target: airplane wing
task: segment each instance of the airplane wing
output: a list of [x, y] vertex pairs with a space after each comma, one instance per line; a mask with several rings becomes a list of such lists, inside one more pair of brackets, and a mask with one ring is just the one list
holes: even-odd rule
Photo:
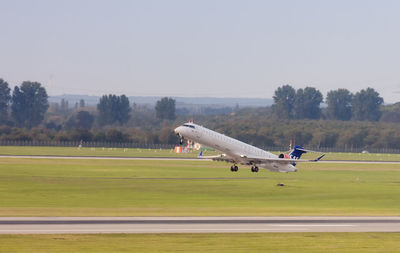
[[[315, 159], [298, 159], [276, 158], [254, 157], [248, 157], [244, 155], [240, 155], [241, 161], [245, 160], [247, 163], [251, 164], [251, 163], [255, 164], [270, 163], [280, 163], [285, 164], [301, 162], [317, 162], [323, 158], [326, 154], [322, 154], [322, 155]], [[235, 163], [238, 161], [235, 159], [225, 154], [223, 154], [212, 156], [202, 156], [202, 151], [198, 157], [198, 158], [203, 159], [210, 159], [214, 161], [223, 161], [228, 162]]]
[[255, 157], [251, 157], [241, 156], [242, 158], [247, 160], [252, 163], [258, 164], [267, 163], [280, 163], [285, 164], [303, 162], [317, 162], [323, 158], [326, 154], [324, 154], [315, 159], [309, 159], [311, 160], [305, 159], [296, 159], [278, 158], [273, 158]]
[[225, 154], [216, 155], [212, 156], [203, 156], [202, 153], [202, 151], [198, 157], [200, 159], [210, 159], [214, 161], [222, 161], [234, 163], [237, 161], [235, 159]]

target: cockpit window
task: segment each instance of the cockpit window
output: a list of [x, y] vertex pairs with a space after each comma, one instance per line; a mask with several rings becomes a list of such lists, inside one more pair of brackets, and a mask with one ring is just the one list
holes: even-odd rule
[[183, 124], [183, 126], [193, 128], [194, 130], [195, 126], [187, 124]]

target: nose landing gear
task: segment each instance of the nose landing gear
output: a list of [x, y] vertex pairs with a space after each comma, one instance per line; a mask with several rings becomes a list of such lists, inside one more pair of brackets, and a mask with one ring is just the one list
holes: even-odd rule
[[182, 145], [184, 141], [183, 135], [182, 137], [179, 133], [177, 135], [179, 139], [179, 145]]

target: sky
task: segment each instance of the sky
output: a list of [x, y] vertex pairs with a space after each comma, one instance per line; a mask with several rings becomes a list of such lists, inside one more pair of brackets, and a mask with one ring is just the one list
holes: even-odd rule
[[110, 93], [131, 96], [244, 97], [271, 98], [277, 87], [289, 84], [297, 89], [311, 86], [320, 90], [325, 96], [328, 91], [344, 87], [353, 92], [370, 87], [378, 91], [387, 104], [400, 101], [400, 1], [394, 0], [259, 0], [197, 0], [144, 0], [140, 1], [106, 0], [0, 0], [0, 77], [9, 83], [11, 87], [27, 80], [40, 82], [45, 86], [49, 95], [74, 94], [101, 95]]

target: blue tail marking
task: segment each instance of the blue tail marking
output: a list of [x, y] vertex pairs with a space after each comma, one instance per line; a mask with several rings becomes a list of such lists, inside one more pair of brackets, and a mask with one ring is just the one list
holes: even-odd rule
[[[290, 158], [293, 159], [300, 159], [301, 155], [308, 152], [302, 147], [300, 146], [295, 146], [289, 154]], [[296, 163], [291, 164], [294, 166], [296, 166]]]

